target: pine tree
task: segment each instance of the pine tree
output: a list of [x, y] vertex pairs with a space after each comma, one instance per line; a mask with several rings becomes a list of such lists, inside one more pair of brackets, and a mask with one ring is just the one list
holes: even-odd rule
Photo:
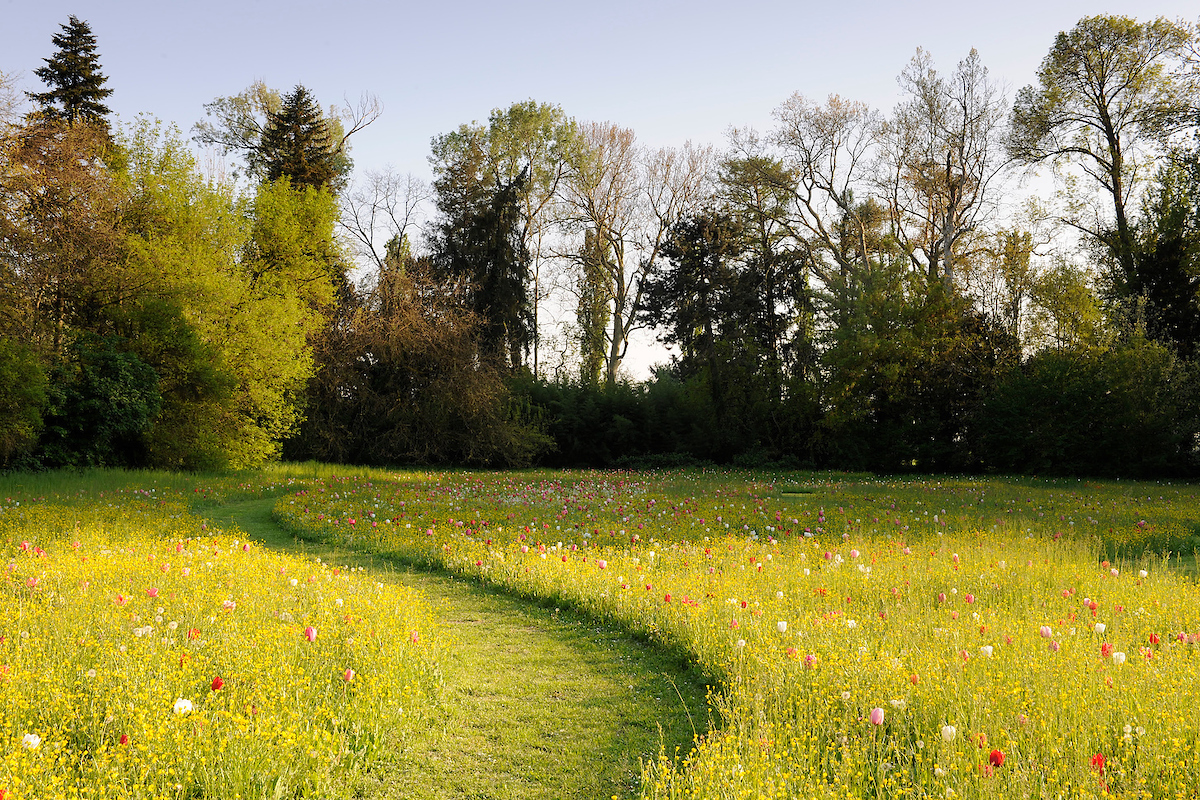
[[315, 99], [305, 87], [297, 85], [292, 92], [285, 96], [279, 111], [270, 113], [259, 149], [259, 156], [265, 178], [270, 181], [287, 177], [295, 188], [312, 187], [318, 189], [334, 187], [342, 172], [338, 148], [333, 141], [327, 121], [323, 117]]
[[101, 67], [96, 50], [96, 39], [87, 23], [71, 15], [67, 24], [61, 26], [63, 31], [52, 38], [52, 42], [58, 49], [54, 56], [45, 60], [46, 66], [36, 69], [35, 74], [48, 86], [48, 91], [39, 93], [27, 93], [28, 97], [39, 105], [41, 115], [48, 120], [64, 121], [72, 125], [78, 122], [98, 124], [107, 127], [106, 116], [112, 112], [103, 102], [113, 91], [103, 87], [108, 78], [99, 71]]

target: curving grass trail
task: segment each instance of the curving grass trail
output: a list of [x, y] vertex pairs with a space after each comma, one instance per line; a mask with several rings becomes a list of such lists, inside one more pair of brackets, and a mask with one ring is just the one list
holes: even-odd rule
[[471, 798], [499, 800], [522, 798], [603, 798], [636, 796], [641, 782], [641, 760], [653, 758], [660, 750], [688, 752], [695, 734], [709, 730], [703, 679], [672, 656], [616, 630], [564, 611], [539, 606], [442, 574], [414, 571], [361, 554], [300, 541], [280, 529], [271, 518], [273, 498], [230, 503], [203, 511], [218, 526], [234, 525], [267, 546], [350, 566], [364, 566], [381, 581], [396, 581], [421, 589], [441, 611], [441, 618], [459, 644], [443, 667], [447, 692], [435, 726], [360, 787], [362, 795], [373, 798]]

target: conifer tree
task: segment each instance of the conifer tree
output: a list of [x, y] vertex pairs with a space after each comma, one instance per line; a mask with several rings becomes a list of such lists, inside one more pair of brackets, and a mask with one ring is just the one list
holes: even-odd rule
[[343, 171], [339, 158], [340, 154], [315, 98], [305, 87], [298, 85], [283, 98], [279, 111], [270, 113], [261, 141], [259, 157], [263, 165], [263, 174], [267, 180], [272, 181], [287, 177], [294, 187], [333, 188]]
[[87, 23], [71, 15], [67, 24], [61, 26], [63, 31], [52, 38], [52, 42], [58, 49], [53, 57], [45, 59], [46, 65], [33, 71], [49, 87], [47, 92], [27, 93], [28, 97], [40, 106], [40, 112], [44, 118], [73, 125], [78, 122], [99, 124], [107, 128], [106, 116], [112, 112], [103, 102], [112, 93], [112, 89], [103, 88], [108, 78], [102, 74], [96, 47], [96, 39]]

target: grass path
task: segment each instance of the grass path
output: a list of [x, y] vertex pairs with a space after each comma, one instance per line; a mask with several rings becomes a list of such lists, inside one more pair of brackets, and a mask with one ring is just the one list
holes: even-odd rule
[[631, 797], [638, 793], [642, 760], [654, 757], [660, 750], [688, 752], [694, 729], [703, 734], [709, 726], [703, 680], [673, 657], [622, 632], [564, 611], [543, 607], [446, 575], [413, 570], [366, 555], [299, 540], [279, 528], [271, 518], [272, 498], [232, 503], [200, 511], [219, 527], [234, 525], [266, 546], [339, 564], [367, 567], [378, 579], [396, 581], [420, 589], [433, 602], [457, 646], [443, 667], [447, 691], [438, 726], [363, 781], [362, 794], [368, 798], [472, 798], [492, 800]]

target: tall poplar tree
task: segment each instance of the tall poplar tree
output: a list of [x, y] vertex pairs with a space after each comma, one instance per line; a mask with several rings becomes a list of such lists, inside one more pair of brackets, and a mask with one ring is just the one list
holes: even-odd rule
[[107, 128], [107, 117], [111, 112], [103, 101], [112, 94], [112, 89], [103, 88], [108, 78], [102, 74], [96, 47], [96, 39], [87, 22], [71, 15], [67, 24], [62, 25], [62, 32], [51, 38], [58, 51], [50, 58], [44, 59], [46, 65], [33, 71], [49, 87], [45, 92], [27, 93], [28, 97], [40, 106], [39, 111], [44, 118], [73, 125], [79, 122], [99, 124]]

